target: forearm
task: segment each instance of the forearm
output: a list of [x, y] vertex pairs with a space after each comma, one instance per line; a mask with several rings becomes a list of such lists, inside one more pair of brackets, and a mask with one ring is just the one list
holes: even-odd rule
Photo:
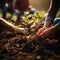
[[5, 29], [10, 31], [15, 32], [15, 28], [16, 29], [14, 25], [11, 24], [5, 20], [1, 18], [0, 19], [0, 26]]
[[45, 19], [45, 23], [44, 26], [46, 27], [50, 27], [52, 23], [53, 22], [58, 10], [59, 6], [58, 2], [56, 1], [58, 0], [51, 0], [50, 7], [47, 13], [47, 15]]
[[48, 21], [45, 21], [44, 27], [48, 28], [51, 27], [52, 23], [52, 21], [50, 20], [46, 20]]

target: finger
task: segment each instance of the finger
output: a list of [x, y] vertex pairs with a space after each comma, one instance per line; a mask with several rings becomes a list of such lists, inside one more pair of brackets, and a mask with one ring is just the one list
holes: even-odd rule
[[45, 40], [44, 36], [40, 36], [39, 39], [43, 41], [44, 40]]
[[39, 37], [44, 39], [46, 37], [45, 33], [41, 33], [40, 35], [39, 33]]
[[42, 28], [38, 30], [38, 35], [44, 32], [45, 28]]
[[44, 36], [40, 36], [41, 39], [46, 39], [48, 37]]
[[45, 34], [43, 31], [40, 35], [39, 33], [39, 36], [44, 36]]
[[40, 29], [37, 34], [38, 35], [40, 35], [42, 32]]

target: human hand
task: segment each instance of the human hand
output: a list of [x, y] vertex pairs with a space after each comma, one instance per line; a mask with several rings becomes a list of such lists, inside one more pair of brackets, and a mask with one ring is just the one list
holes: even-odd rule
[[27, 34], [26, 30], [23, 28], [19, 28], [15, 31], [18, 33], [25, 35]]
[[47, 28], [43, 27], [39, 29], [37, 33], [38, 36]]
[[40, 38], [45, 39], [51, 36], [54, 32], [54, 28], [52, 27], [50, 28], [48, 28], [43, 31], [43, 32], [38, 35]]

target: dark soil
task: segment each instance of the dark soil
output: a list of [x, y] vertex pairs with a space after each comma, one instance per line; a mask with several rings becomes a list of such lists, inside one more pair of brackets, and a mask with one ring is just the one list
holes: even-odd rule
[[31, 35], [25, 36], [20, 34], [14, 33], [13, 33], [9, 31], [1, 30], [0, 28], [0, 60], [60, 60], [60, 52], [59, 54], [60, 50], [60, 43], [58, 39], [52, 38], [44, 40], [37, 38], [36, 37], [35, 33], [30, 34], [32, 33], [29, 34]]

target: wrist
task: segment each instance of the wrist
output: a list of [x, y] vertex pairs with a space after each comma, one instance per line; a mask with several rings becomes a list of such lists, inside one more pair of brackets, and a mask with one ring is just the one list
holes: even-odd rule
[[52, 21], [48, 20], [49, 21], [45, 21], [44, 27], [48, 28], [51, 27], [52, 23]]

